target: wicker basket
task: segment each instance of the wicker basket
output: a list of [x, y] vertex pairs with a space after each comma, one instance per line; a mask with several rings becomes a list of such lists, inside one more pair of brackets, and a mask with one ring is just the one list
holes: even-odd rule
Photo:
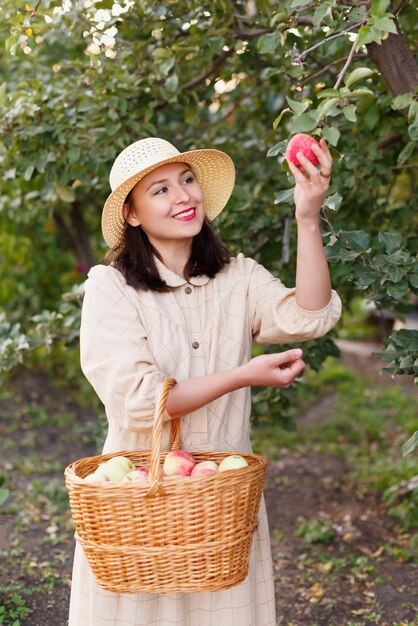
[[[151, 451], [126, 451], [81, 459], [69, 465], [64, 472], [76, 533], [98, 584], [106, 590], [123, 593], [152, 592], [161, 593], [207, 591], [216, 591], [236, 585], [244, 580], [248, 572], [248, 564], [253, 535], [258, 523], [258, 511], [265, 478], [267, 460], [255, 454], [241, 454], [248, 461], [248, 467], [206, 476], [163, 479], [161, 466], [167, 452], [161, 452], [162, 423], [169, 389], [176, 382], [169, 378], [165, 383], [156, 411], [152, 438]], [[96, 469], [99, 464], [114, 456], [123, 454], [132, 460], [136, 466], [147, 465], [150, 469], [150, 484], [87, 482], [82, 479]], [[231, 452], [190, 452], [197, 461], [212, 460], [219, 462]], [[172, 449], [179, 449], [179, 420], [172, 420]]]

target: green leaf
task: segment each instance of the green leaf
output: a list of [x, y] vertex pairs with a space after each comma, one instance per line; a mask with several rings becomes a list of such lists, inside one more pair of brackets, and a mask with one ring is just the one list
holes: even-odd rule
[[0, 86], [0, 107], [4, 107], [6, 104], [6, 94], [7, 86], [5, 82], [3, 82]]
[[364, 252], [368, 250], [370, 245], [370, 236], [368, 232], [357, 230], [355, 231], [342, 231], [340, 234], [340, 240], [343, 245], [348, 248], [355, 251], [360, 252]]
[[374, 18], [373, 24], [375, 28], [385, 32], [393, 33], [394, 34], [399, 34], [395, 22], [390, 17], [386, 16], [384, 17], [380, 17]]
[[291, 0], [289, 4], [289, 8], [293, 9], [293, 8], [305, 6], [308, 4], [310, 4], [312, 0]]
[[382, 243], [384, 247], [387, 254], [391, 254], [402, 246], [402, 236], [397, 233], [391, 233], [379, 232], [378, 237], [378, 241]]
[[312, 101], [298, 102], [294, 100], [289, 97], [285, 97], [289, 105], [296, 115], [301, 115], [308, 108]]
[[329, 5], [325, 2], [320, 2], [315, 9], [312, 20], [315, 28], [318, 28], [327, 14], [331, 12], [331, 9]]
[[340, 94], [338, 90], [333, 88], [330, 88], [319, 91], [317, 94], [317, 98], [320, 99], [324, 98], [335, 97], [339, 98]]
[[396, 300], [401, 300], [405, 295], [409, 288], [408, 280], [401, 281], [401, 282], [389, 285], [387, 288], [387, 294], [392, 298]]
[[179, 83], [179, 79], [177, 74], [176, 73], [172, 73], [167, 79], [165, 82], [165, 87], [168, 92], [172, 94], [173, 94], [177, 91]]
[[408, 120], [411, 121], [418, 121], [418, 100], [413, 100], [410, 105], [408, 113]]
[[220, 54], [222, 51], [222, 49], [225, 44], [225, 38], [221, 36], [214, 36], [208, 38], [207, 42], [210, 49], [214, 54]]
[[416, 146], [416, 142], [412, 141], [408, 142], [401, 152], [399, 154], [397, 159], [397, 163], [398, 165], [402, 165], [408, 161], [414, 152]]
[[408, 129], [408, 133], [412, 141], [417, 142], [418, 142], [418, 122], [415, 122], [415, 123], [409, 126]]
[[277, 129], [278, 125], [279, 125], [284, 114], [291, 112], [291, 110], [290, 108], [286, 108], [278, 115], [280, 116], [276, 117], [273, 123], [273, 129]]
[[351, 122], [355, 122], [357, 121], [356, 110], [356, 106], [351, 104], [346, 106], [343, 109], [343, 113], [346, 119]]
[[391, 341], [395, 341], [397, 346], [404, 348], [410, 351], [414, 351], [418, 350], [418, 331], [409, 329], [401, 329], [389, 337]]
[[350, 22], [354, 22], [357, 23], [363, 20], [367, 12], [367, 7], [363, 5], [361, 6], [352, 8], [349, 12], [347, 16], [347, 18]]
[[6, 501], [9, 495], [9, 489], [3, 487], [1, 488], [0, 489], [0, 506]]
[[335, 193], [325, 198], [323, 205], [328, 208], [334, 211], [338, 211], [341, 205], [343, 198], [338, 192]]
[[75, 199], [75, 195], [73, 190], [68, 187], [66, 187], [62, 185], [57, 184], [55, 187], [56, 195], [57, 193], [58, 198], [64, 202], [68, 203], [72, 203]]
[[367, 128], [371, 130], [375, 127], [378, 122], [380, 118], [380, 110], [378, 105], [374, 104], [368, 108], [366, 112], [363, 113], [363, 121]]
[[406, 268], [401, 266], [399, 266], [389, 267], [391, 266], [387, 267], [385, 273], [388, 278], [390, 282], [397, 284], [398, 283], [405, 277], [406, 272]]
[[294, 117], [292, 122], [291, 129], [291, 133], [294, 134], [300, 132], [307, 132], [315, 129], [317, 125], [317, 121], [316, 121], [315, 117], [308, 113], [309, 114], [304, 114], [300, 116]]
[[323, 100], [318, 107], [315, 113], [315, 117], [317, 122], [324, 118], [328, 116], [334, 116], [339, 114], [340, 112], [336, 105], [339, 103], [340, 99], [338, 98], [328, 98], [330, 99]]
[[294, 176], [293, 175], [291, 171], [287, 160], [285, 159], [283, 159], [281, 164], [284, 171], [284, 172], [290, 176]]
[[337, 128], [333, 127], [325, 127], [323, 128], [322, 129], [322, 135], [327, 141], [327, 142], [333, 146], [337, 146], [340, 135], [340, 131]]
[[358, 52], [362, 45], [367, 45], [367, 44], [375, 42], [379, 44], [381, 43], [381, 38], [380, 31], [372, 26], [366, 25], [359, 29], [356, 43], [355, 47], [355, 51]]
[[366, 67], [360, 67], [355, 69], [349, 74], [348, 74], [344, 80], [346, 87], [350, 87], [354, 83], [365, 78], [367, 78], [375, 74], [375, 71], [370, 68]]
[[355, 285], [360, 289], [365, 289], [369, 287], [378, 279], [377, 273], [372, 270], [363, 270], [358, 273], [354, 279]]
[[392, 101], [391, 108], [394, 110], [401, 110], [409, 106], [414, 99], [414, 93], [412, 92], [408, 92], [403, 94], [402, 94], [395, 97]]
[[390, 0], [372, 0], [370, 14], [374, 17], [384, 16], [390, 3]]
[[273, 32], [275, 33], [270, 33], [262, 35], [257, 42], [257, 49], [260, 54], [269, 54], [274, 53], [276, 49], [280, 44], [281, 36], [281, 32]]
[[26, 169], [23, 176], [24, 180], [27, 181], [31, 180], [35, 167], [35, 166], [32, 162]]
[[275, 156], [279, 154], [285, 154], [286, 148], [289, 140], [285, 140], [281, 142], [276, 144], [270, 148], [267, 154], [267, 157], [270, 157]]
[[418, 290], [418, 273], [413, 273], [409, 275], [409, 280], [411, 287]]
[[371, 96], [375, 97], [375, 93], [371, 90], [365, 87], [360, 87], [347, 94], [348, 99], [349, 98], [356, 98], [364, 96]]
[[68, 154], [68, 159], [70, 163], [74, 164], [78, 162], [81, 156], [81, 151], [78, 147], [74, 146], [73, 146], [69, 149]]
[[285, 203], [283, 204], [289, 203], [293, 204], [294, 200], [294, 188], [283, 190], [282, 190], [277, 193], [275, 197], [274, 202], [276, 204]]
[[418, 445], [418, 431], [415, 431], [413, 435], [402, 445], [402, 451], [403, 457], [405, 457], [413, 451]]

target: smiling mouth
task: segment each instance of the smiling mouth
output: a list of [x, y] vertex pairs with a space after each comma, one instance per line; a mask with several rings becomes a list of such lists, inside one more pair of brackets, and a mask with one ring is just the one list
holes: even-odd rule
[[178, 219], [176, 220], [186, 221], [190, 220], [194, 218], [196, 214], [196, 212], [195, 208], [190, 208], [188, 209], [180, 212], [174, 215], [173, 218]]

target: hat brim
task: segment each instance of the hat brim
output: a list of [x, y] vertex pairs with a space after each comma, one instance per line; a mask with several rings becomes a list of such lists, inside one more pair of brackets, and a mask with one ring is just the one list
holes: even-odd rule
[[211, 221], [223, 210], [231, 195], [235, 181], [235, 169], [232, 159], [224, 152], [214, 149], [202, 149], [183, 152], [177, 155], [160, 161], [132, 176], [110, 194], [105, 203], [102, 214], [102, 231], [105, 242], [112, 249], [120, 244], [124, 229], [125, 221], [123, 214], [123, 206], [129, 193], [140, 180], [156, 169], [166, 164], [179, 162], [186, 163], [192, 168], [203, 191], [205, 210], [206, 217]]

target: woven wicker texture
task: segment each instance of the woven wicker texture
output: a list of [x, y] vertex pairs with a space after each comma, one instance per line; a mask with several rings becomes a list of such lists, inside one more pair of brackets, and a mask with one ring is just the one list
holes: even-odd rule
[[153, 170], [168, 163], [181, 162], [187, 163], [193, 170], [202, 188], [205, 202], [205, 213], [209, 220], [213, 220], [222, 210], [226, 204], [232, 192], [235, 180], [235, 169], [231, 158], [224, 152], [212, 149], [193, 150], [181, 153], [171, 144], [163, 139], [155, 138], [147, 138], [133, 143], [123, 150], [118, 156], [115, 161], [110, 174], [110, 181], [112, 192], [105, 202], [102, 215], [102, 230], [105, 242], [110, 247], [116, 246], [120, 241], [124, 229], [123, 207], [126, 197], [136, 183]]
[[[161, 467], [167, 452], [161, 452], [161, 437], [163, 418], [168, 391], [175, 381], [168, 379], [165, 384], [156, 410], [151, 451], [122, 452], [86, 458], [76, 461], [65, 469], [65, 479], [77, 534], [98, 584], [109, 591], [124, 593], [151, 592], [162, 593], [204, 591], [215, 591], [233, 586], [243, 581], [247, 575], [249, 558], [254, 530], [257, 526], [259, 505], [264, 484], [267, 462], [264, 458], [254, 454], [241, 454], [248, 462], [248, 467], [200, 477], [175, 477], [164, 480]], [[101, 463], [112, 457], [124, 454], [136, 464], [150, 466], [150, 485], [142, 483], [89, 483], [82, 480]], [[197, 461], [214, 460], [218, 463], [232, 452], [191, 452]], [[179, 420], [173, 420], [171, 449], [179, 448]]]

